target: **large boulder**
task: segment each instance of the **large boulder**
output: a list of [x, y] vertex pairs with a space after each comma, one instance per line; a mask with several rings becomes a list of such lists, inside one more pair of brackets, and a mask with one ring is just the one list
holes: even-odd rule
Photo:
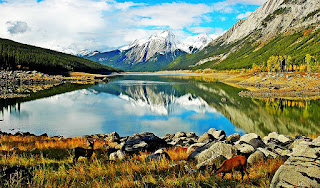
[[215, 158], [220, 155], [221, 155], [228, 159], [232, 158], [232, 157], [236, 156], [237, 152], [237, 149], [233, 146], [232, 145], [221, 142], [216, 142], [218, 143], [214, 143], [212, 146], [205, 150], [200, 153], [195, 157], [198, 163], [201, 163], [211, 158]]
[[120, 137], [118, 133], [117, 132], [113, 132], [111, 133], [105, 134], [105, 140], [113, 142], [119, 142], [120, 141]]
[[198, 142], [206, 143], [209, 142], [216, 140], [215, 137], [214, 138], [211, 134], [207, 133], [204, 133], [198, 140]]
[[300, 142], [300, 143], [292, 149], [293, 151], [289, 159], [278, 169], [273, 178], [270, 187], [294, 187], [296, 186], [301, 187], [320, 187], [320, 170], [319, 166], [320, 162], [320, 143], [310, 142], [304, 142]]
[[226, 137], [226, 133], [222, 130], [217, 130], [213, 128], [209, 129], [207, 133], [213, 136], [215, 139], [220, 140], [224, 140]]
[[255, 152], [248, 157], [247, 162], [249, 165], [253, 165], [260, 161], [262, 161], [266, 159], [266, 157], [262, 151], [257, 151]]
[[267, 137], [266, 135], [263, 139], [264, 143], [268, 144], [268, 143], [272, 142], [278, 144], [278, 145], [287, 146], [293, 142], [294, 140], [294, 139], [288, 136], [287, 136], [280, 134], [280, 135], [276, 132], [271, 132], [273, 133], [269, 133]]
[[195, 134], [197, 133], [192, 132], [190, 132], [186, 134], [186, 137], [191, 138], [193, 138], [197, 139], [199, 137]]
[[280, 157], [280, 155], [276, 153], [270, 148], [257, 148], [257, 151], [261, 151], [267, 158], [271, 158], [275, 159]]
[[114, 161], [119, 160], [121, 161], [125, 159], [126, 156], [125, 155], [121, 150], [117, 150], [119, 151], [110, 154], [109, 159], [110, 160]]
[[192, 144], [192, 145], [188, 147], [187, 152], [189, 154], [195, 151], [196, 149], [205, 145], [205, 143], [196, 143]]
[[146, 142], [140, 139], [131, 139], [127, 141], [126, 141], [122, 147], [121, 150], [126, 153], [131, 154], [135, 154], [140, 152], [141, 151], [147, 151], [148, 145]]
[[207, 167], [211, 167], [211, 170], [214, 171], [215, 171], [220, 164], [225, 160], [227, 159], [227, 158], [221, 155], [217, 156], [211, 158], [196, 165], [196, 168], [199, 170], [205, 170], [209, 168]]
[[265, 143], [261, 140], [260, 136], [254, 133], [248, 133], [250, 134], [246, 134], [242, 136], [241, 137], [239, 141], [237, 142], [240, 143], [240, 144], [244, 142], [248, 144], [249, 144], [255, 148], [261, 147], [265, 147]]
[[156, 136], [155, 137], [153, 133], [142, 133], [138, 134], [135, 134], [126, 141], [121, 149], [123, 151], [126, 153], [131, 154], [135, 154], [141, 151], [144, 151], [153, 152], [161, 148], [165, 148], [169, 146], [168, 145], [166, 141]]
[[196, 157], [202, 152], [209, 148], [216, 143], [218, 142], [210, 142], [208, 143], [204, 143], [204, 145], [197, 148], [188, 156], [188, 160], [196, 160]]
[[237, 142], [241, 137], [239, 133], [235, 133], [229, 136], [228, 137], [227, 139], [232, 143]]
[[254, 151], [255, 153], [255, 149], [252, 145], [244, 143], [242, 144], [235, 144], [234, 147], [238, 149], [236, 150], [238, 150], [240, 154], [244, 154], [244, 155], [253, 153]]
[[135, 139], [140, 139], [146, 137], [155, 137], [155, 135], [153, 133], [149, 132], [144, 132], [140, 133], [136, 133], [129, 137], [128, 136], [128, 140]]
[[318, 137], [311, 142], [317, 143], [320, 143], [320, 136]]
[[174, 139], [175, 138], [186, 137], [186, 133], [184, 132], [179, 132], [175, 133]]

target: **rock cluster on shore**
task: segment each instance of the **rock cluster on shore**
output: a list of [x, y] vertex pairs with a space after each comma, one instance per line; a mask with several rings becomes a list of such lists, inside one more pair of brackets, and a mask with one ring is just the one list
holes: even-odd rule
[[[271, 158], [280, 158], [287, 161], [280, 167], [273, 178], [271, 187], [276, 187], [298, 185], [316, 187], [320, 187], [320, 137], [313, 139], [303, 136], [297, 136], [294, 138], [273, 132], [262, 138], [255, 133], [251, 133], [241, 136], [238, 134], [234, 134], [227, 137], [225, 131], [217, 130], [213, 128], [199, 137], [194, 133], [178, 132], [172, 135], [168, 134], [161, 138], [151, 133], [146, 132], [142, 133], [137, 133], [131, 136], [124, 137], [120, 137], [118, 133], [114, 132], [113, 133], [84, 136], [88, 139], [102, 139], [117, 143], [116, 147], [108, 149], [110, 160], [121, 160], [125, 159], [127, 155], [137, 154], [141, 151], [146, 151], [153, 152], [162, 148], [175, 147], [186, 147], [189, 154], [188, 160], [197, 162], [197, 168], [192, 171], [202, 171], [209, 168], [215, 170], [218, 165], [224, 160], [239, 155], [245, 156], [249, 165], [254, 166], [257, 162]], [[161, 150], [148, 157], [148, 160], [155, 159], [159, 159], [162, 155], [169, 160], [168, 155]]]

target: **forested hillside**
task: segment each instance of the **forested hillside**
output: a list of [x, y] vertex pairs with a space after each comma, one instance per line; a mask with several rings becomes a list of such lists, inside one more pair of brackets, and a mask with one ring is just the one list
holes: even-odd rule
[[320, 0], [268, 0], [245, 20], [240, 20], [231, 28], [221, 36], [216, 39], [207, 47], [197, 53], [191, 54], [186, 54], [179, 57], [169, 64], [166, 68], [171, 70], [178, 69], [203, 69], [210, 68], [220, 70], [224, 70], [250, 68], [256, 65], [267, 67], [268, 62], [276, 57], [284, 58], [286, 63], [293, 65], [299, 66], [308, 64], [317, 67], [320, 61], [319, 53], [320, 51]]
[[[290, 57], [290, 62], [287, 58], [287, 63], [298, 66], [306, 64], [305, 59], [306, 55], [311, 54], [313, 63], [318, 63], [320, 60], [320, 30], [315, 30], [311, 28], [306, 28], [305, 30], [299, 31], [289, 34], [283, 34], [276, 37], [266, 44], [260, 43], [254, 43], [254, 41], [246, 38], [231, 45], [223, 46], [216, 45], [208, 47], [202, 51], [194, 54], [183, 55], [179, 57], [166, 68], [169, 69], [194, 69], [192, 70], [210, 68], [220, 70], [224, 70], [248, 68], [252, 68], [253, 65], [267, 66], [268, 61], [274, 56]], [[237, 45], [237, 50], [229, 54], [226, 58], [222, 59], [220, 54], [223, 54], [228, 52]], [[198, 64], [201, 60], [209, 57], [213, 57], [211, 61], [208, 61], [202, 64]], [[189, 66], [194, 65], [196, 66]]]
[[19, 43], [9, 40], [0, 38], [0, 69], [19, 70], [35, 70], [46, 73], [61, 73], [71, 71], [75, 71], [93, 73], [104, 73], [117, 72], [121, 70], [110, 67], [79, 57], [50, 50], [28, 45]]

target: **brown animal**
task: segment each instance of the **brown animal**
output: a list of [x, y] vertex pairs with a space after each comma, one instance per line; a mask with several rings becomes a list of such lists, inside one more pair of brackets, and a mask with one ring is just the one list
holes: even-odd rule
[[74, 155], [75, 155], [73, 159], [73, 163], [75, 163], [81, 155], [82, 158], [83, 157], [87, 157], [88, 161], [90, 159], [93, 153], [94, 149], [93, 150], [94, 142], [94, 141], [91, 142], [89, 141], [88, 140], [90, 149], [86, 149], [81, 147], [78, 147], [74, 148]]
[[224, 177], [225, 173], [231, 173], [236, 170], [236, 171], [240, 171], [242, 175], [242, 180], [245, 172], [248, 176], [249, 178], [249, 173], [246, 171], [247, 161], [246, 157], [242, 156], [237, 156], [230, 159], [225, 160], [222, 164], [215, 172], [215, 174], [223, 173], [222, 179]]

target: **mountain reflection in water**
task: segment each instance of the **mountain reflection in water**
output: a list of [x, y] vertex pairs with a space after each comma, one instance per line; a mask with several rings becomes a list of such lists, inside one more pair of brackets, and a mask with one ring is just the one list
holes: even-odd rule
[[[45, 132], [51, 135], [78, 136], [87, 134], [106, 133], [116, 131], [123, 136], [139, 132], [149, 131], [161, 136], [167, 133], [174, 133], [178, 131], [195, 132], [199, 135], [205, 133], [209, 128], [224, 129], [227, 134], [253, 132], [262, 136], [274, 131], [285, 134], [320, 134], [319, 117], [318, 113], [320, 105], [319, 101], [258, 100], [238, 97], [239, 89], [220, 83], [203, 81], [201, 77], [169, 76], [127, 75], [112, 78], [108, 84], [100, 84], [86, 88], [73, 89], [74, 91], [45, 98], [38, 97], [38, 99], [25, 102], [18, 101], [10, 103], [11, 107], [3, 109], [2, 114], [4, 121], [0, 122], [1, 130], [6, 131], [12, 129], [41, 134]], [[2, 106], [7, 107], [9, 102], [2, 101]]]

